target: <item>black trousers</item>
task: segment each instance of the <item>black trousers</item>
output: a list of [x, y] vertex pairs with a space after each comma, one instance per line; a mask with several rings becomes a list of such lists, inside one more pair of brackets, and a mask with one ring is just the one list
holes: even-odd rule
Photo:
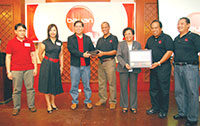
[[158, 68], [152, 69], [150, 71], [150, 93], [152, 108], [161, 112], [165, 112], [166, 113], [168, 112], [169, 100], [169, 96], [170, 82], [171, 66], [170, 62], [166, 61], [168, 62], [163, 64], [162, 65], [157, 67]]

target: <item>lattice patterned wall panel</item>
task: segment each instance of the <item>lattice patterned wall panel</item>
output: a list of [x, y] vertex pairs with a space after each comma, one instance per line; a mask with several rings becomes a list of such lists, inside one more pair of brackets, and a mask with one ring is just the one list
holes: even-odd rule
[[1, 41], [0, 50], [3, 52], [5, 52], [7, 44], [8, 41], [12, 39], [14, 35], [13, 30], [14, 30], [13, 27], [13, 19], [12, 6], [10, 5], [0, 5], [0, 37]]
[[63, 71], [62, 78], [62, 82], [69, 83], [70, 83], [71, 79], [70, 81], [70, 54], [67, 48], [67, 42], [64, 42], [63, 45], [63, 57], [64, 55], [63, 60]]
[[91, 66], [91, 71], [90, 78], [91, 76], [90, 81], [92, 83], [98, 83], [98, 62], [99, 60], [97, 56], [96, 57], [92, 57], [90, 62]]
[[[63, 44], [63, 52], [64, 58], [64, 62], [63, 66], [64, 65], [62, 77], [62, 82], [66, 83], [70, 83], [71, 82], [70, 77], [70, 54], [67, 48], [67, 44], [65, 41]], [[98, 83], [98, 71], [97, 73], [98, 69], [98, 57], [94, 57], [92, 58], [91, 59], [91, 63], [90, 61], [91, 65], [91, 75], [90, 73], [91, 77], [90, 82], [93, 83]]]
[[[157, 4], [158, 3], [145, 3], [144, 12], [144, 27], [145, 39], [145, 43], [147, 40], [151, 35], [151, 30], [150, 25], [153, 20], [158, 19]], [[145, 72], [143, 79], [144, 82], [149, 82], [150, 73], [149, 69], [146, 69], [144, 70]]]

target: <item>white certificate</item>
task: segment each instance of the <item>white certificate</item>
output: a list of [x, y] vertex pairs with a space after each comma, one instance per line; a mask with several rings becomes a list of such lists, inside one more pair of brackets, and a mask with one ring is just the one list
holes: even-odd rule
[[133, 51], [130, 51], [130, 59], [129, 57], [130, 61], [130, 67], [133, 68], [150, 68], [152, 64], [152, 50], [137, 50]]

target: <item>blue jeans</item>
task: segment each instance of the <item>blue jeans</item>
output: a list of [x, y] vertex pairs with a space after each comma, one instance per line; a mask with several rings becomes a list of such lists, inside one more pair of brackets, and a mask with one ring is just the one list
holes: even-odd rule
[[82, 81], [82, 82], [84, 86], [85, 99], [84, 102], [85, 104], [90, 103], [91, 103], [90, 96], [91, 98], [91, 94], [92, 92], [90, 86], [90, 66], [83, 66], [79, 67], [73, 66], [71, 65], [70, 69], [71, 73], [70, 72], [71, 80], [71, 88], [70, 93], [73, 99], [72, 102], [72, 104], [77, 104], [79, 103], [78, 98], [79, 93], [78, 90], [80, 79], [81, 77]]
[[182, 116], [187, 116], [187, 119], [190, 121], [198, 121], [199, 103], [198, 99], [199, 97], [199, 76], [198, 65], [185, 65], [181, 66], [179, 65], [175, 65], [174, 71], [175, 81], [175, 97], [178, 107], [178, 114]]

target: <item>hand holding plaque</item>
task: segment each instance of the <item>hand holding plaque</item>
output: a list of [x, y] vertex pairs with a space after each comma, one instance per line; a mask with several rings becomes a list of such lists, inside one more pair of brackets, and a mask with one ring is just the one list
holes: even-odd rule
[[93, 50], [95, 51], [88, 51], [89, 54], [91, 54], [91, 56], [95, 56], [100, 52], [97, 50]]
[[152, 64], [152, 51], [150, 50], [138, 50], [136, 51], [130, 51], [130, 59], [129, 57], [130, 61], [130, 67], [133, 68], [150, 68]]

